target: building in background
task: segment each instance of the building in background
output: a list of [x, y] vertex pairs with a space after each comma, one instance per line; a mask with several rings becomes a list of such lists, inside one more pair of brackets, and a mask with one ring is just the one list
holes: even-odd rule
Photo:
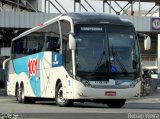
[[19, 11], [34, 12], [38, 12], [40, 11], [41, 13], [42, 9], [42, 0], [1, 0], [0, 3], [0, 10], [3, 11]]
[[[4, 84], [4, 77], [2, 69], [2, 64], [3, 60], [7, 58], [9, 56], [11, 43], [11, 39], [24, 31], [28, 29], [29, 28], [21, 28], [15, 27], [12, 25], [10, 24], [16, 24], [16, 22], [21, 22], [18, 20], [19, 21], [15, 21], [15, 19], [13, 19], [15, 11], [16, 12], [18, 13], [23, 12], [42, 12], [42, 0], [1, 0], [0, 3], [0, 24], [1, 22], [0, 31], [0, 86], [1, 88], [3, 83]], [[13, 12], [9, 14], [8, 13], [8, 12]], [[21, 18], [16, 18], [19, 19]]]

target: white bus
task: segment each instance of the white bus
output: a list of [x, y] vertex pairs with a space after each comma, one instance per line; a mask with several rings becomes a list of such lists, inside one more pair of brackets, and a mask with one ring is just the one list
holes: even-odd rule
[[9, 79], [7, 85], [7, 91], [8, 95], [14, 95], [20, 103], [33, 103], [39, 99], [55, 99], [58, 106], [68, 106], [76, 102], [81, 102], [90, 101], [100, 103], [108, 104], [109, 107], [114, 108], [121, 108], [125, 103], [126, 99], [133, 98], [137, 98], [140, 96], [141, 78], [141, 71], [140, 54], [138, 42], [138, 38], [133, 25], [130, 21], [122, 19], [118, 16], [114, 15], [94, 13], [69, 13], [67, 14], [63, 14], [21, 34], [12, 40], [11, 53], [9, 64]]

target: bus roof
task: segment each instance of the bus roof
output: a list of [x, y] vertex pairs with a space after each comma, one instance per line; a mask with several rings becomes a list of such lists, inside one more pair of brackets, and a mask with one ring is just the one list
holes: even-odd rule
[[22, 37], [36, 31], [41, 29], [42, 28], [43, 28], [55, 22], [59, 19], [61, 15], [58, 16], [52, 19], [38, 25], [37, 26], [30, 29], [22, 33], [16, 37], [11, 40], [13, 41]]
[[107, 23], [105, 24], [109, 23], [108, 24], [124, 25], [128, 26], [133, 25], [131, 21], [125, 19], [121, 19], [120, 16], [111, 14], [101, 13], [68, 13], [61, 15], [63, 16], [67, 16], [71, 18], [75, 24], [92, 24], [97, 23], [104, 24]]
[[129, 26], [134, 25], [129, 20], [125, 19], [121, 19], [118, 15], [114, 15], [102, 13], [67, 13], [65, 14], [61, 14], [58, 16], [50, 20], [38, 25], [38, 26], [35, 27], [31, 29], [24, 32], [18, 36], [12, 39], [12, 41], [13, 41], [22, 37], [38, 30], [40, 30], [40, 29], [52, 24], [53, 23], [57, 21], [62, 17], [70, 17], [72, 19], [73, 23], [78, 24], [113, 24], [120, 25]]

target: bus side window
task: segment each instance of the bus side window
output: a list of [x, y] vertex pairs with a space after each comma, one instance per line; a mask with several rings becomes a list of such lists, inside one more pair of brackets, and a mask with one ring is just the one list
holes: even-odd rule
[[13, 58], [19, 58], [24, 56], [24, 49], [25, 51], [24, 43], [24, 39], [22, 38], [20, 39], [18, 39], [14, 41], [13, 46], [14, 47], [13, 52], [14, 55]]
[[19, 58], [25, 56], [26, 54], [27, 49], [26, 48], [26, 39], [22, 37], [22, 38], [16, 40], [12, 42], [12, 49], [11, 53], [12, 51], [11, 59]]
[[52, 23], [52, 24], [41, 29], [36, 32], [42, 34], [44, 43], [43, 42], [43, 46], [42, 51], [49, 51], [58, 52], [60, 51], [56, 49], [60, 49], [58, 46], [58, 42], [57, 42], [60, 38], [60, 32], [59, 25], [58, 21], [54, 23]]
[[58, 42], [59, 38], [57, 37], [47, 37], [46, 50], [49, 51], [59, 52], [60, 46]]
[[27, 43], [26, 48], [27, 52], [26, 53], [30, 55], [31, 54], [33, 54], [41, 52], [43, 47], [44, 41], [43, 37], [41, 36], [39, 36], [34, 33], [32, 34], [29, 35], [31, 36], [27, 36]]
[[59, 38], [53, 37], [55, 38], [51, 39], [51, 41], [52, 47], [51, 45], [52, 51], [58, 52], [60, 48], [60, 46], [58, 42], [59, 40]]

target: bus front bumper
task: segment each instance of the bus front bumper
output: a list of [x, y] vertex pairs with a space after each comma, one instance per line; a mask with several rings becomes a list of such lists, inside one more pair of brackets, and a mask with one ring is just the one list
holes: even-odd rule
[[138, 82], [135, 86], [136, 87], [130, 88], [120, 89], [116, 88], [118, 89], [113, 88], [115, 89], [107, 88], [103, 89], [98, 88], [86, 87], [81, 83], [77, 81], [75, 81], [74, 84], [74, 90], [73, 88], [74, 92], [73, 94], [74, 94], [73, 98], [76, 99], [127, 99], [138, 98], [140, 97], [141, 83], [142, 82]]

